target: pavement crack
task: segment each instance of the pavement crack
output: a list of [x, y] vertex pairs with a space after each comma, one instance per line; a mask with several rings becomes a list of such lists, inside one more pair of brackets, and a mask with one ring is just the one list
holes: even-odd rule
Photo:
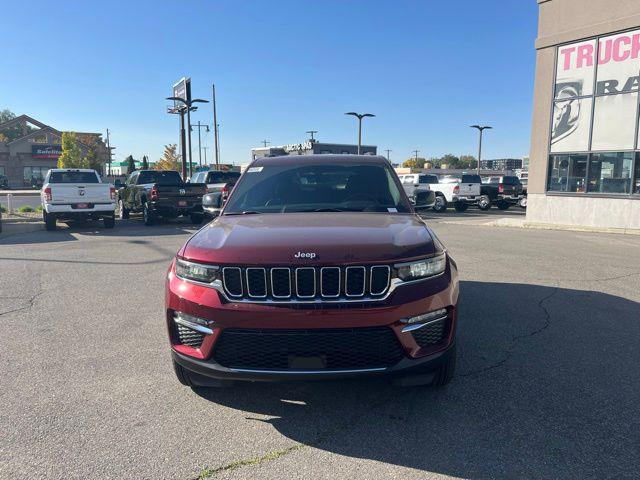
[[501, 367], [512, 357], [516, 347], [521, 340], [533, 337], [545, 330], [551, 325], [551, 315], [549, 311], [545, 306], [544, 303], [550, 299], [560, 291], [556, 286], [553, 291], [538, 301], [537, 307], [541, 309], [544, 315], [542, 326], [530, 332], [521, 335], [513, 336], [510, 345], [505, 351], [505, 356], [498, 361], [488, 366], [462, 374], [455, 376], [464, 377], [469, 377], [478, 375]]

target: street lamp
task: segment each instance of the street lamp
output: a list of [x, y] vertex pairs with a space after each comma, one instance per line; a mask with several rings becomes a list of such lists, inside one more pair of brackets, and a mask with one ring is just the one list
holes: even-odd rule
[[[197, 125], [194, 127], [197, 127], [198, 131], [198, 137], [199, 159], [199, 166], [202, 166], [202, 156], [201, 137], [201, 129], [204, 127], [206, 132], [210, 132], [209, 128], [207, 124], [201, 125], [201, 121], [198, 121]], [[193, 130], [194, 126], [190, 129]]]
[[366, 117], [375, 117], [375, 115], [373, 114], [367, 113], [361, 114], [354, 112], [348, 112], [344, 114], [346, 115], [350, 115], [355, 117], [358, 118], [358, 147], [357, 154], [360, 155], [361, 153], [361, 144], [362, 124], [362, 119]]
[[[167, 97], [167, 100], [171, 100], [181, 102], [185, 107], [178, 110], [181, 115], [181, 132], [184, 136], [184, 111], [186, 110], [187, 118], [188, 146], [189, 175], [192, 176], [192, 162], [191, 139], [191, 133], [190, 112], [198, 108], [192, 104], [199, 103], [209, 103], [208, 100], [202, 99], [197, 99], [187, 100], [181, 97]], [[186, 177], [186, 171], [183, 157], [183, 177]]]
[[469, 127], [472, 128], [476, 128], [479, 132], [479, 146], [478, 153], [477, 170], [477, 174], [480, 175], [481, 156], [482, 150], [482, 145], [483, 131], [486, 129], [492, 129], [492, 126], [487, 126], [473, 125]]

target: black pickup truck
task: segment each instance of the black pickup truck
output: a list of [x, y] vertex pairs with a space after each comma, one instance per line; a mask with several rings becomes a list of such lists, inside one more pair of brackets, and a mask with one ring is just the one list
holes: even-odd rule
[[193, 224], [200, 224], [203, 220], [202, 198], [206, 191], [206, 184], [185, 183], [177, 171], [166, 170], [139, 170], [131, 173], [127, 179], [124, 186], [118, 190], [118, 207], [121, 219], [128, 219], [130, 213], [142, 212], [145, 225], [153, 225], [158, 218], [175, 218], [179, 216], [189, 216]]
[[481, 186], [481, 194], [484, 200], [479, 203], [479, 207], [483, 210], [489, 209], [492, 204], [497, 206], [501, 210], [506, 210], [512, 205], [518, 204], [523, 194], [523, 187], [517, 176], [499, 176], [497, 177], [491, 177], [484, 180]]

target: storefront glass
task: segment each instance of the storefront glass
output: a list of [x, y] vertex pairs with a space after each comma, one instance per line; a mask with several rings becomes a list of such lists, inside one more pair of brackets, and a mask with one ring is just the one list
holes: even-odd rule
[[632, 167], [635, 154], [628, 152], [626, 153], [603, 153], [593, 154], [590, 158], [588, 192], [622, 194], [627, 194], [631, 193]]

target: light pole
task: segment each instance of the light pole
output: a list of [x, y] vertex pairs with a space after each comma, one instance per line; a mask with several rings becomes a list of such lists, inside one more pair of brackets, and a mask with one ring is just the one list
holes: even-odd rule
[[203, 147], [202, 148], [204, 152], [204, 160], [206, 166], [207, 163], [207, 153], [206, 155], [207, 149], [210, 147], [205, 146]]
[[387, 160], [390, 161], [390, 152], [393, 150], [389, 149], [384, 150], [387, 152]]
[[219, 126], [217, 120], [216, 101], [215, 84], [212, 84], [212, 92], [213, 114], [214, 141], [215, 155], [215, 160], [216, 168], [219, 168], [219, 141], [218, 128]]
[[[210, 132], [208, 125], [201, 125], [200, 121], [199, 120], [196, 126], [195, 126], [198, 130], [198, 138], [199, 158], [199, 165], [202, 166], [202, 156], [201, 137], [201, 128], [205, 128], [206, 132]], [[193, 130], [194, 126], [190, 129]]]
[[362, 119], [366, 117], [375, 117], [375, 115], [373, 114], [367, 113], [361, 114], [354, 112], [348, 112], [344, 114], [346, 115], [350, 115], [355, 117], [358, 118], [358, 145], [357, 154], [360, 155], [361, 153], [361, 146], [362, 126]]
[[420, 150], [415, 149], [417, 150], [413, 150], [414, 155], [415, 153], [415, 159], [417, 163], [418, 157], [418, 152], [419, 154]]
[[310, 140], [312, 144], [315, 141], [314, 136], [315, 133], [318, 133], [318, 131], [314, 130], [304, 132], [310, 134], [311, 137]]
[[492, 126], [487, 126], [473, 125], [469, 127], [472, 128], [476, 128], [479, 132], [479, 146], [478, 153], [477, 170], [477, 174], [480, 175], [481, 156], [482, 150], [482, 145], [483, 131], [486, 129], [492, 129]]
[[[188, 145], [189, 176], [192, 176], [192, 160], [191, 137], [191, 131], [190, 112], [198, 107], [192, 105], [196, 103], [209, 103], [208, 100], [202, 99], [197, 99], [187, 100], [181, 97], [167, 97], [167, 100], [171, 100], [180, 102], [185, 106], [179, 110], [181, 117], [181, 135], [184, 135], [184, 112], [186, 109], [187, 119]], [[184, 157], [183, 159], [183, 177], [186, 177], [186, 170], [184, 164]]]

